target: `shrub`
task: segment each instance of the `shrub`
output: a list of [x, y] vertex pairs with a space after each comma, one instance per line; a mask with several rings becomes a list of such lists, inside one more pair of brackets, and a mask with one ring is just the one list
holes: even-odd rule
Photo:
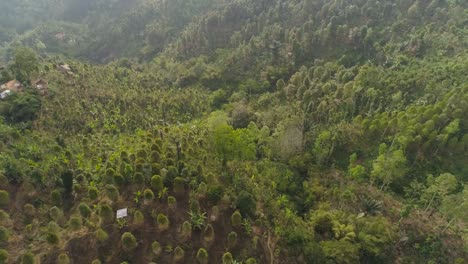
[[216, 204], [220, 201], [224, 194], [224, 191], [222, 187], [220, 186], [212, 186], [208, 189], [207, 194], [207, 196], [208, 200], [214, 204]]
[[205, 198], [207, 193], [207, 187], [206, 183], [202, 182], [201, 182], [198, 187], [198, 194], [200, 198]]
[[8, 192], [4, 190], [0, 190], [0, 207], [4, 207], [8, 206], [8, 205], [10, 201], [9, 193]]
[[72, 216], [69, 221], [69, 226], [72, 230], [76, 230], [75, 231], [80, 229], [82, 225], [82, 221], [81, 217], [77, 216]]
[[88, 190], [88, 195], [91, 200], [96, 200], [98, 197], [99, 193], [97, 189], [98, 188], [93, 187], [89, 187]]
[[133, 235], [133, 234], [129, 232], [126, 232], [122, 235], [121, 240], [122, 245], [126, 251], [130, 251], [136, 248], [137, 247], [137, 243], [136, 239]]
[[158, 214], [157, 216], [157, 220], [158, 228], [160, 231], [164, 231], [168, 229], [169, 227], [169, 219], [163, 214]]
[[200, 205], [198, 200], [196, 199], [192, 199], [190, 202], [190, 211], [195, 213], [199, 213], [200, 211]]
[[185, 191], [185, 181], [184, 179], [180, 177], [176, 177], [174, 180], [173, 187], [174, 192], [177, 194], [183, 194]]
[[184, 238], [190, 238], [192, 233], [192, 226], [189, 221], [184, 221], [181, 228], [181, 233]]
[[161, 159], [160, 156], [159, 152], [153, 151], [152, 153], [151, 151], [150, 158], [152, 163], [159, 163]]
[[215, 237], [214, 229], [212, 225], [210, 224], [208, 224], [205, 228], [203, 234], [204, 241], [209, 243], [213, 241]]
[[59, 190], [55, 190], [51, 192], [51, 200], [54, 205], [59, 206], [62, 204], [62, 195], [60, 191]]
[[50, 232], [58, 232], [60, 228], [58, 224], [56, 222], [52, 221], [50, 221], [47, 225], [47, 230]]
[[8, 259], [8, 252], [6, 250], [2, 249], [0, 249], [0, 264], [6, 264]]
[[161, 254], [162, 248], [159, 242], [155, 241], [154, 241], [151, 246], [152, 252], [155, 256], [157, 256]]
[[205, 226], [206, 218], [206, 212], [201, 213], [199, 212], [189, 212], [191, 225], [195, 229], [202, 230], [202, 226], [203, 228]]
[[256, 203], [253, 196], [249, 193], [245, 191], [241, 191], [237, 199], [236, 204], [237, 207], [240, 211], [242, 215], [252, 215], [255, 213], [256, 209]]
[[170, 195], [167, 199], [168, 205], [170, 209], [175, 210], [177, 205], [177, 201], [175, 197], [171, 196]]
[[147, 157], [147, 152], [145, 150], [141, 149], [142, 150], [137, 151], [137, 158], [145, 160]]
[[0, 209], [0, 222], [4, 223], [5, 222], [9, 220], [9, 218], [10, 218], [8, 213], [3, 210]]
[[233, 264], [234, 261], [233, 258], [232, 254], [229, 252], [227, 252], [223, 254], [222, 259], [222, 264]]
[[61, 218], [63, 214], [61, 210], [57, 207], [56, 206], [52, 207], [49, 211], [49, 215], [52, 220], [56, 221], [60, 218]]
[[241, 225], [242, 223], [242, 216], [239, 211], [235, 211], [232, 215], [231, 218], [231, 222], [232, 226], [237, 227]]
[[162, 190], [164, 186], [163, 184], [163, 180], [162, 180], [161, 176], [158, 175], [154, 175], [151, 179], [151, 187], [152, 187], [154, 191], [158, 192]]
[[9, 238], [9, 234], [8, 230], [4, 227], [0, 226], [0, 244], [2, 244], [7, 243]]
[[35, 213], [35, 209], [33, 205], [29, 204], [25, 204], [23, 207], [23, 212], [26, 217], [30, 218], [34, 217]]
[[143, 184], [145, 181], [144, 176], [142, 172], [136, 172], [133, 177], [133, 182], [137, 184]]
[[99, 215], [101, 219], [104, 223], [108, 223], [112, 222], [114, 217], [114, 213], [112, 209], [109, 205], [105, 204], [101, 206], [99, 211]]
[[80, 203], [79, 207], [78, 208], [80, 213], [82, 217], [87, 218], [91, 215], [92, 212], [89, 206], [85, 203]]
[[152, 162], [151, 167], [152, 171], [151, 169], [153, 175], [160, 175], [161, 171], [161, 168], [159, 163], [153, 163]]
[[122, 174], [115, 174], [113, 178], [114, 178], [115, 185], [116, 183], [119, 186], [121, 186], [125, 184], [125, 179]]
[[177, 246], [174, 250], [174, 261], [177, 262], [181, 261], [184, 258], [185, 252], [181, 247]]
[[106, 231], [105, 231], [102, 229], [98, 229], [96, 233], [96, 238], [100, 243], [101, 241], [101, 243], [106, 241], [109, 237], [109, 236]]
[[0, 174], [0, 187], [3, 187], [4, 188], [9, 184], [8, 179], [6, 176]]
[[233, 231], [228, 234], [228, 246], [229, 248], [233, 248], [237, 243], [238, 237], [237, 233]]
[[98, 259], [94, 259], [96, 260], [93, 260], [91, 264], [102, 264], [102, 262]]
[[70, 262], [70, 260], [67, 254], [63, 253], [59, 255], [57, 261], [58, 264], [69, 264]]
[[173, 181], [177, 176], [178, 172], [176, 167], [171, 165], [167, 167], [167, 171], [165, 181], [166, 184], [169, 185], [173, 183]]
[[197, 262], [201, 264], [207, 264], [208, 262], [208, 253], [205, 248], [201, 248], [197, 251], [196, 258]]
[[35, 256], [30, 252], [28, 252], [24, 254], [21, 259], [21, 263], [24, 264], [34, 264], [35, 262]]
[[210, 217], [210, 221], [214, 222], [218, 219], [220, 214], [220, 210], [218, 206], [213, 206], [211, 212]]
[[153, 200], [155, 196], [154, 195], [153, 191], [149, 189], [145, 189], [143, 194], [144, 196], [145, 201], [149, 202]]
[[133, 224], [134, 223], [136, 225], [140, 225], [144, 224], [144, 216], [142, 212], [138, 210], [136, 210], [134, 214]]
[[113, 201], [117, 201], [119, 198], [120, 194], [118, 190], [114, 185], [110, 184], [109, 184], [104, 188], [106, 188], [107, 196]]
[[250, 258], [246, 260], [246, 264], [257, 264], [257, 263], [256, 259], [252, 258]]
[[59, 242], [59, 235], [58, 237], [57, 233], [53, 232], [48, 232], [46, 235], [46, 241], [51, 245], [57, 245]]

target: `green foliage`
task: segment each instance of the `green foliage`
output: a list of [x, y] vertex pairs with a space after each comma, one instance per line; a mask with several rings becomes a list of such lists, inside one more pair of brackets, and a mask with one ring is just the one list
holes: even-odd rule
[[0, 103], [0, 114], [9, 122], [14, 123], [18, 123], [32, 121], [37, 117], [38, 113], [41, 108], [42, 104], [38, 96], [33, 94], [27, 93], [20, 94], [16, 94], [9, 97], [7, 99], [5, 102]]
[[58, 244], [60, 239], [57, 233], [49, 231], [46, 235], [46, 240], [48, 244], [52, 245], [56, 245]]
[[80, 229], [82, 225], [82, 221], [81, 217], [77, 216], [74, 216], [70, 217], [69, 223], [69, 227], [73, 230], [75, 230], [75, 231]]
[[185, 191], [185, 181], [184, 179], [180, 177], [176, 177], [174, 180], [173, 188], [175, 193], [178, 194], [183, 194]]
[[[196, 0], [192, 1], [60, 1], [10, 1], [2, 6], [0, 18], [0, 84], [16, 78], [23, 82], [24, 91], [0, 100], [0, 187], [25, 206], [23, 215], [0, 201], [11, 214], [0, 211], [0, 221], [15, 238], [23, 233], [29, 248], [42, 252], [50, 251], [37, 234], [63, 234], [64, 214], [69, 218], [69, 227], [73, 226], [77, 207], [88, 229], [113, 227], [103, 223], [116, 212], [106, 215], [100, 203], [136, 202], [136, 214], [157, 216], [168, 207], [149, 200], [167, 198], [171, 222], [182, 224], [180, 237], [172, 234], [177, 228], [168, 228], [164, 242], [166, 255], [161, 257], [161, 244], [153, 261], [175, 261], [178, 242], [189, 240], [192, 233], [203, 236], [180, 250], [210, 246], [213, 258], [221, 258], [219, 247], [211, 247], [210, 231], [204, 210], [211, 207], [209, 220], [215, 228], [226, 221], [226, 212], [239, 209], [239, 215], [230, 219], [239, 240], [235, 246], [232, 230], [218, 230], [241, 257], [265, 255], [258, 244], [261, 239], [268, 240], [268, 257], [278, 262], [331, 263], [455, 263], [465, 258], [467, 206], [467, 103], [466, 6], [465, 1], [347, 1], [253, 1]], [[120, 255], [103, 242], [98, 251], [89, 251], [86, 260]], [[49, 83], [49, 95], [41, 98], [29, 82], [41, 77]], [[69, 63], [74, 74], [58, 71], [55, 65]], [[49, 201], [56, 206], [48, 212], [51, 219], [40, 219]], [[126, 220], [119, 220], [114, 228], [126, 229]], [[77, 248], [63, 245], [75, 257]], [[190, 219], [180, 218], [185, 210], [191, 212]], [[435, 221], [415, 221], [431, 217]], [[133, 257], [128, 251], [122, 257]], [[30, 223], [23, 229], [15, 227]], [[24, 49], [24, 44], [36, 51]]]
[[154, 175], [151, 179], [151, 187], [152, 187], [154, 191], [158, 192], [162, 190], [164, 186], [163, 184], [163, 180], [162, 180], [161, 176], [158, 175]]
[[112, 201], [118, 201], [118, 200], [120, 196], [119, 190], [113, 185], [111, 184], [107, 184], [105, 187], [107, 195]]
[[99, 193], [97, 189], [98, 188], [93, 187], [89, 187], [88, 190], [88, 195], [91, 200], [96, 200], [98, 197]]
[[192, 225], [193, 229], [200, 230], [202, 230], [203, 227], [205, 227], [205, 223], [207, 218], [206, 216], [206, 212], [200, 213], [202, 212], [196, 211], [193, 211], [189, 212], [191, 227]]
[[235, 211], [232, 215], [231, 218], [231, 222], [232, 226], [237, 227], [239, 227], [242, 223], [242, 216], [240, 212], [239, 211]]
[[213, 242], [215, 238], [215, 234], [213, 226], [211, 224], [207, 224], [203, 232], [203, 238], [205, 242], [209, 243]]
[[232, 254], [229, 252], [227, 252], [223, 254], [222, 259], [222, 263], [225, 264], [233, 264], [234, 262], [234, 260]]
[[167, 202], [170, 209], [175, 210], [177, 206], [177, 201], [175, 197], [171, 196], [170, 195], [167, 199]]
[[78, 207], [80, 213], [82, 217], [87, 218], [89, 218], [92, 212], [88, 205], [86, 203], [82, 202]]
[[8, 260], [9, 255], [8, 252], [4, 249], [0, 249], [0, 264], [6, 264]]
[[[190, 222], [186, 221], [185, 221], [182, 223], [181, 232], [182, 237], [186, 238], [190, 238], [192, 233], [192, 224]], [[201, 230], [201, 227], [200, 228]]]
[[24, 47], [20, 47], [15, 50], [14, 55], [14, 61], [12, 65], [11, 64], [11, 69], [15, 76], [17, 80], [21, 82], [28, 83], [35, 73], [38, 71], [39, 63], [37, 56], [33, 50], [29, 48]]
[[10, 200], [10, 197], [8, 192], [4, 190], [0, 190], [0, 207], [5, 207], [9, 204]]
[[123, 248], [127, 251], [131, 251], [135, 249], [138, 245], [138, 244], [135, 237], [134, 237], [132, 233], [128, 232], [126, 232], [122, 235], [121, 240], [121, 241]]
[[368, 218], [362, 218], [358, 219], [357, 228], [359, 232], [357, 237], [362, 250], [366, 252], [366, 254], [377, 256], [384, 257], [386, 256], [385, 252], [388, 246], [393, 242], [394, 236], [393, 226], [383, 217], [372, 217]]
[[166, 231], [169, 227], [170, 223], [168, 217], [163, 214], [158, 214], [157, 216], [157, 220], [158, 230], [162, 231]]
[[155, 256], [159, 256], [161, 254], [162, 250], [162, 248], [159, 242], [155, 241], [151, 244], [151, 248], [152, 252]]
[[255, 155], [255, 145], [253, 142], [253, 135], [251, 135], [249, 130], [245, 129], [234, 129], [230, 126], [226, 124], [222, 124], [214, 128], [214, 141], [215, 147], [217, 152], [224, 162], [235, 159], [246, 160], [253, 159]]
[[153, 200], [155, 196], [154, 195], [153, 191], [149, 189], [145, 189], [143, 194], [145, 201], [148, 201], [149, 202]]
[[62, 204], [62, 194], [59, 190], [55, 190], [51, 192], [51, 200], [54, 205], [59, 206]]
[[71, 263], [69, 258], [67, 254], [63, 253], [59, 255], [57, 259], [57, 263], [60, 264], [67, 264]]
[[224, 194], [224, 189], [220, 186], [209, 186], [209, 188], [207, 194], [208, 200], [214, 204], [216, 204], [220, 201]]
[[237, 243], [238, 237], [237, 233], [233, 231], [229, 233], [227, 239], [228, 243], [228, 247], [231, 248], [235, 247]]
[[256, 259], [252, 258], [250, 258], [246, 260], [246, 264], [256, 264], [257, 263]]
[[96, 231], [96, 239], [100, 242], [102, 243], [106, 241], [109, 237], [109, 235], [101, 228]]
[[8, 242], [10, 235], [8, 229], [2, 226], [0, 226], [0, 244], [4, 244]]
[[333, 240], [327, 241], [320, 242], [324, 253], [327, 258], [337, 263], [359, 263], [359, 246], [348, 241], [344, 240]]
[[185, 253], [185, 251], [179, 246], [174, 249], [174, 260], [175, 262], [179, 262], [184, 259]]
[[382, 188], [386, 187], [391, 183], [400, 179], [404, 177], [407, 170], [406, 163], [407, 163], [406, 159], [402, 150], [397, 150], [393, 151], [388, 149], [388, 148], [385, 144], [381, 144], [379, 148], [379, 155], [373, 163], [373, 168], [370, 176], [374, 179], [379, 179], [382, 183]]
[[114, 218], [114, 212], [112, 208], [108, 205], [106, 204], [104, 204], [100, 206], [99, 211], [99, 217], [100, 217], [102, 222], [105, 224], [112, 222]]
[[32, 264], [36, 263], [35, 260], [35, 256], [30, 252], [28, 252], [24, 254], [21, 258], [21, 263], [24, 264]]
[[49, 215], [52, 220], [56, 221], [62, 217], [63, 216], [63, 212], [57, 207], [55, 206], [49, 209]]
[[136, 210], [134, 214], [133, 224], [134, 223], [136, 225], [142, 225], [144, 222], [144, 216], [142, 212], [138, 210]]
[[208, 263], [208, 253], [205, 248], [201, 248], [197, 251], [196, 258], [197, 262], [201, 264], [205, 264]]
[[125, 184], [125, 179], [123, 175], [119, 174], [115, 174], [113, 177], [113, 181], [119, 186], [121, 186]]
[[248, 192], [244, 191], [241, 191], [237, 197], [236, 206], [239, 210], [242, 215], [253, 215], [256, 211], [256, 203], [254, 199], [253, 195]]

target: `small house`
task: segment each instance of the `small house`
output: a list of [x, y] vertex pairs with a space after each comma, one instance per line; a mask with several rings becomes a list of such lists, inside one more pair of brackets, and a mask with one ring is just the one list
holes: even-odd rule
[[48, 82], [46, 80], [42, 79], [38, 79], [38, 80], [32, 82], [32, 87], [38, 90], [39, 94], [44, 96], [47, 95], [48, 95]]
[[20, 81], [14, 80], [12, 80], [6, 83], [1, 85], [0, 87], [0, 91], [6, 90], [10, 90], [12, 92], [22, 92], [23, 90], [23, 86]]

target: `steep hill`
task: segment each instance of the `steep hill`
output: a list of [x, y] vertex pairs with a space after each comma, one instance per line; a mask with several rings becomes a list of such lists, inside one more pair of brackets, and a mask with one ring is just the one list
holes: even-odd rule
[[[3, 58], [7, 62], [0, 75], [2, 82], [15, 78], [23, 82], [25, 91], [0, 99], [0, 263], [317, 263], [465, 263], [468, 258], [467, 212], [468, 208], [468, 106], [468, 4], [464, 1], [446, 1], [304, 0], [286, 1], [268, 0], [118, 1], [32, 1], [9, 0], [0, 5], [3, 15], [0, 22]], [[42, 96], [30, 81], [40, 78], [48, 82], [47, 95]], [[20, 12], [36, 22], [7, 20], [6, 14], [16, 18]], [[128, 207], [128, 217], [116, 220], [116, 210]], [[56, 67], [68, 63], [70, 70]]]

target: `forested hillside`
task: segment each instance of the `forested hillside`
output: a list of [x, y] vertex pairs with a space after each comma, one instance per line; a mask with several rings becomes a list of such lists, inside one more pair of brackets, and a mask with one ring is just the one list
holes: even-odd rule
[[[0, 7], [0, 79], [0, 136], [0, 263], [249, 263], [468, 263], [468, 2], [459, 0], [392, 0], [381, 2], [374, 0], [171, 0], [85, 0], [2, 0]], [[128, 216], [117, 219], [115, 211], [128, 207]]]

